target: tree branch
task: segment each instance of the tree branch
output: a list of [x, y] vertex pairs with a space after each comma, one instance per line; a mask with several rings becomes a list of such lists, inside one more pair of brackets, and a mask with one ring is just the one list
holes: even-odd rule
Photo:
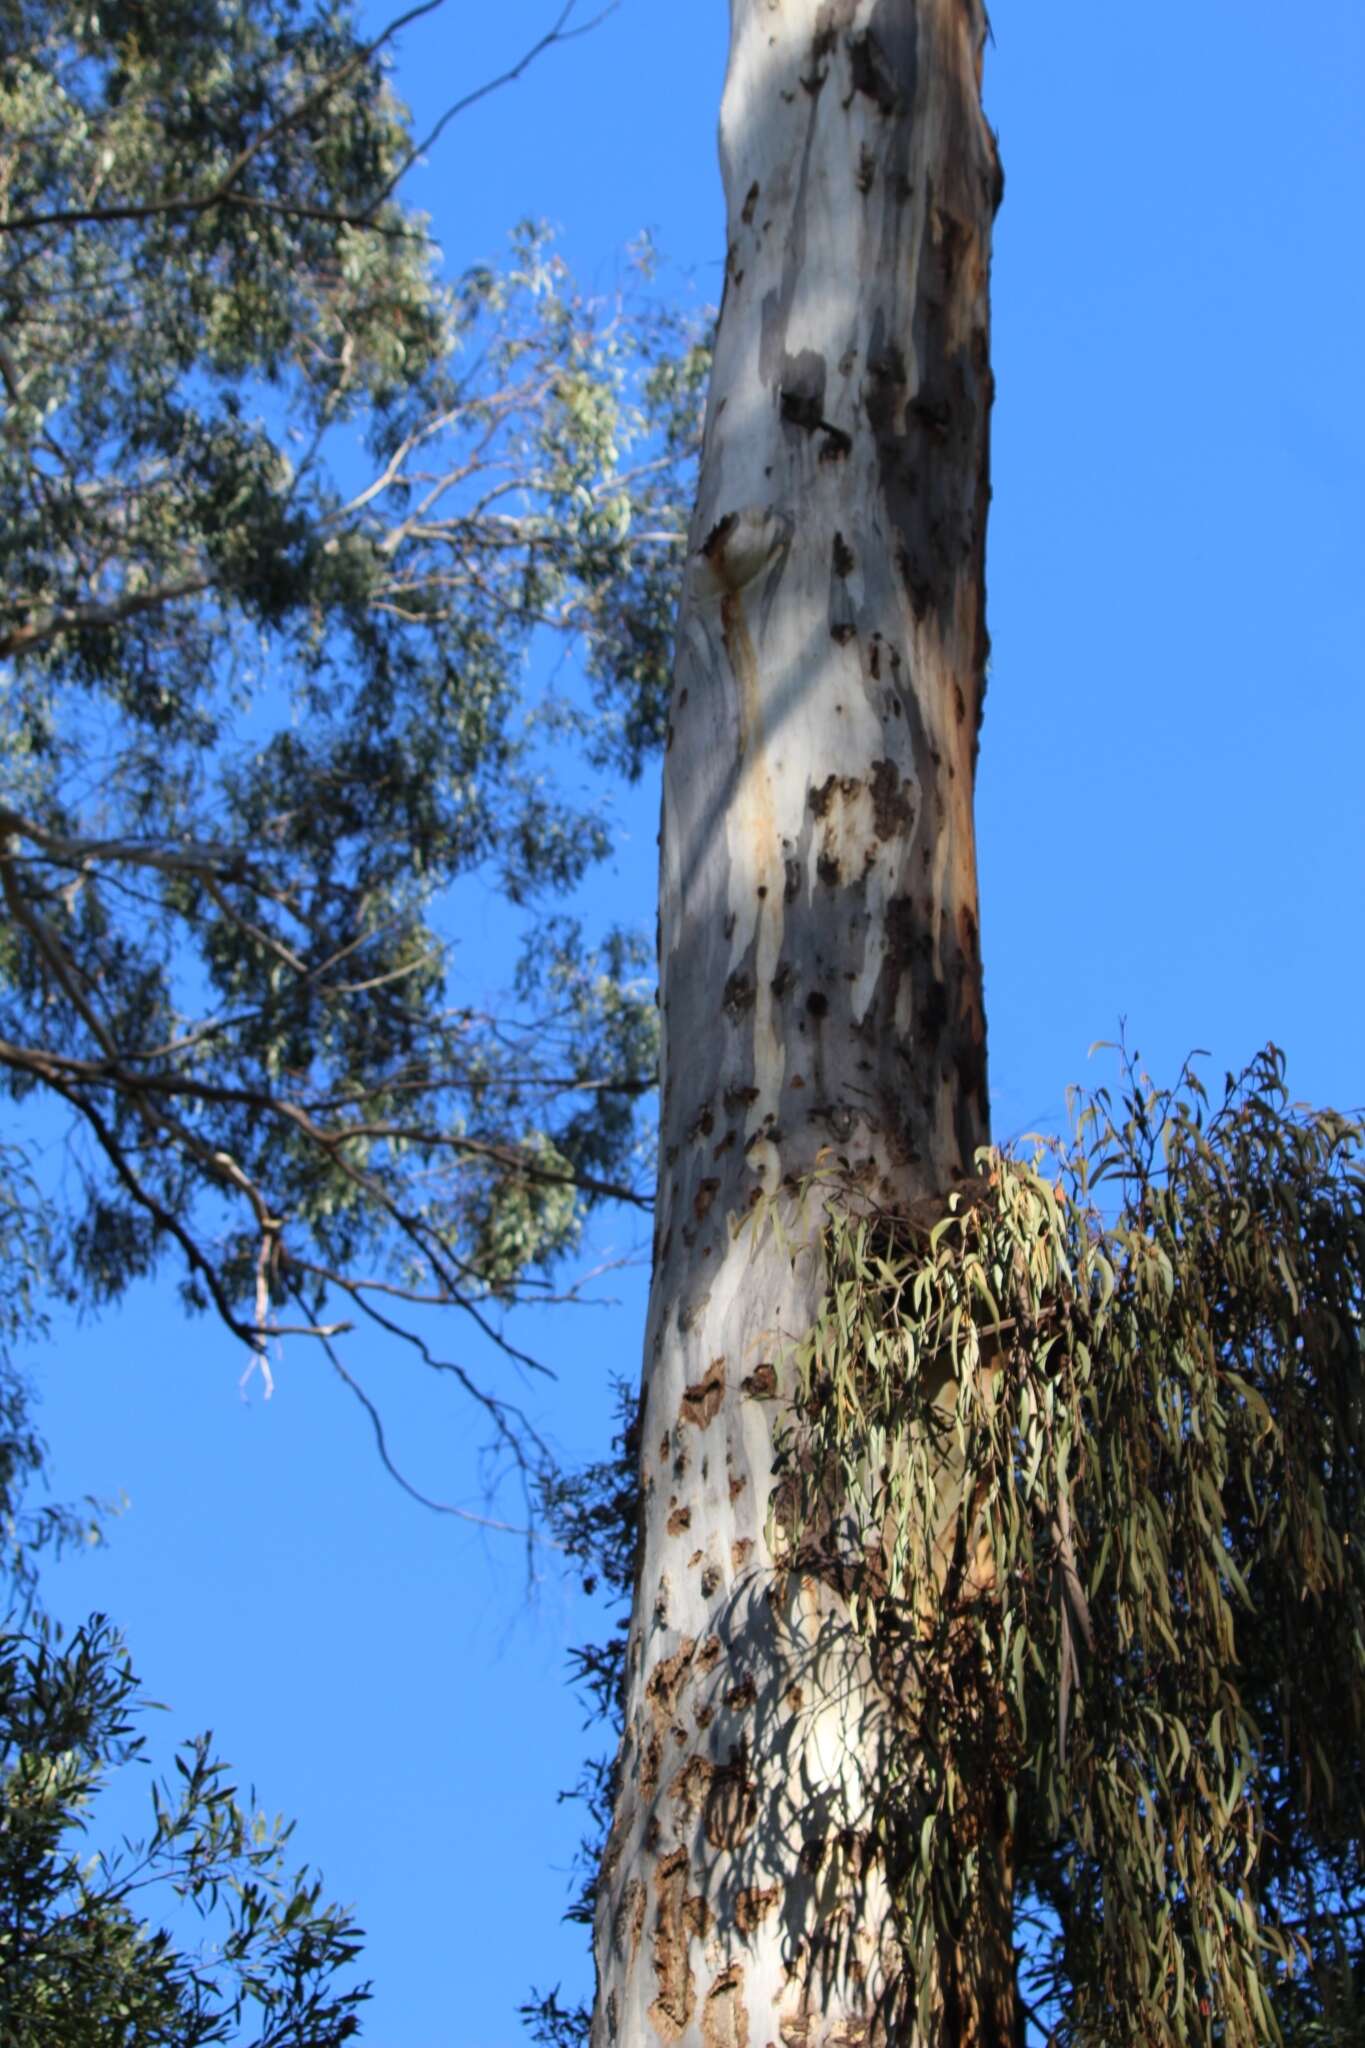
[[135, 593], [101, 604], [80, 605], [56, 611], [39, 623], [14, 628], [0, 636], [0, 659], [27, 653], [65, 632], [120, 624], [126, 619], [173, 602], [183, 597], [202, 595], [212, 587], [211, 578], [198, 575]]

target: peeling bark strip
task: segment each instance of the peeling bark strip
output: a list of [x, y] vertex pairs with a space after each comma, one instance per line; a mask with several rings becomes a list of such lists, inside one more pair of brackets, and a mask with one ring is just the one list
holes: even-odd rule
[[661, 846], [662, 1173], [645, 1376], [645, 1442], [665, 1445], [647, 1500], [617, 1809], [598, 1897], [596, 2048], [766, 2048], [930, 2048], [1003, 2042], [1013, 1987], [993, 1982], [1010, 1901], [1003, 1876], [993, 1930], [960, 1929], [936, 1976], [930, 2031], [918, 2024], [867, 1822], [881, 1767], [885, 1703], [832, 1587], [776, 1567], [769, 1539], [774, 1431], [783, 1415], [782, 1354], [810, 1317], [819, 1263], [789, 1250], [818, 1236], [819, 1216], [791, 1217], [788, 1245], [740, 1225], [756, 1201], [832, 1157], [882, 1201], [909, 1202], [956, 1181], [988, 1134], [972, 797], [986, 654], [983, 581], [990, 398], [987, 281], [1000, 167], [980, 105], [982, 0], [734, 0], [720, 141], [729, 215], [727, 279], [678, 643]]

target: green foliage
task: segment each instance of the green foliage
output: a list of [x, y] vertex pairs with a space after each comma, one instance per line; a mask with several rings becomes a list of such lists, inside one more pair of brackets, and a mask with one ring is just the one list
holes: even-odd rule
[[[328, 0], [152, 0], [93, 11], [67, 0], [2, 0], [0, 20], [0, 1060], [15, 1098], [43, 1097], [65, 1121], [75, 1170], [64, 1274], [88, 1302], [108, 1300], [175, 1248], [191, 1305], [212, 1307], [264, 1363], [269, 1333], [369, 1313], [411, 1298], [469, 1306], [515, 1293], [574, 1241], [586, 1203], [609, 1191], [644, 1202], [634, 1105], [653, 1077], [649, 987], [623, 939], [588, 945], [551, 907], [612, 843], [597, 767], [636, 770], [661, 729], [669, 625], [704, 351], [639, 292], [607, 305], [584, 300], [542, 233], [520, 230], [506, 265], [443, 283], [428, 228], [395, 195], [413, 145], [379, 48]], [[495, 890], [520, 916], [537, 969], [505, 1000], [453, 937], [472, 888]], [[526, 672], [553, 635], [580, 658], [582, 683], [527, 703]], [[563, 768], [570, 747], [586, 767], [571, 801]]]
[[335, 1981], [359, 1955], [358, 1929], [349, 1914], [324, 1902], [318, 1879], [287, 1867], [288, 1828], [242, 1809], [225, 1765], [213, 1758], [207, 1736], [185, 1746], [175, 1758], [174, 1780], [153, 1785], [151, 1823], [145, 1838], [92, 1854], [87, 1837], [91, 1808], [113, 1773], [131, 1768], [141, 1753], [138, 1685], [116, 1633], [97, 1615], [64, 1643], [49, 1624], [0, 1634], [0, 2001], [6, 2048], [95, 2048], [95, 2044], [177, 2048], [251, 2039], [257, 2048], [332, 2048], [355, 2033], [366, 1988]]
[[930, 1985], [934, 1949], [955, 1939], [993, 1877], [974, 1819], [982, 1785], [993, 1787], [1015, 1838], [1026, 1987], [1039, 2025], [1061, 2044], [1358, 2040], [1365, 1908], [1365, 1185], [1358, 1123], [1289, 1106], [1280, 1055], [1271, 1048], [1210, 1110], [1194, 1073], [1163, 1095], [1127, 1068], [1121, 1105], [1102, 1092], [1083, 1107], [1072, 1146], [1041, 1149], [1029, 1162], [985, 1153], [979, 1176], [923, 1215], [875, 1212], [834, 1184], [808, 1191], [827, 1205], [825, 1298], [809, 1338], [790, 1357], [792, 1417], [774, 1509], [775, 1541], [842, 1588], [871, 1651], [894, 1733], [880, 1825], [915, 1981]]

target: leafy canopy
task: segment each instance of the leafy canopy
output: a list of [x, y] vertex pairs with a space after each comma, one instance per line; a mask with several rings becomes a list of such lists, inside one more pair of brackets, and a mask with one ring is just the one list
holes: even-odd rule
[[[68, 1275], [89, 1303], [108, 1299], [176, 1247], [191, 1304], [213, 1308], [267, 1367], [269, 1332], [393, 1320], [407, 1300], [480, 1306], [513, 1293], [573, 1241], [585, 1203], [609, 1191], [642, 1202], [634, 1105], [653, 1077], [653, 1034], [638, 948], [618, 934], [593, 949], [555, 903], [612, 844], [599, 769], [636, 771], [661, 722], [672, 584], [704, 351], [641, 295], [604, 306], [583, 300], [543, 235], [523, 229], [506, 266], [444, 283], [427, 225], [398, 196], [414, 144], [377, 41], [361, 41], [349, 10], [311, 0], [145, 0], [94, 9], [65, 0], [0, 0], [0, 1066], [11, 1094], [58, 1110], [76, 1169]], [[521, 917], [527, 947], [516, 989], [502, 1002], [453, 937], [471, 886], [492, 886]], [[581, 656], [582, 684], [526, 698], [527, 671], [556, 638]], [[582, 797], [566, 795], [565, 750], [577, 750]], [[516, 1417], [488, 1396], [497, 1427], [516, 1437]]]

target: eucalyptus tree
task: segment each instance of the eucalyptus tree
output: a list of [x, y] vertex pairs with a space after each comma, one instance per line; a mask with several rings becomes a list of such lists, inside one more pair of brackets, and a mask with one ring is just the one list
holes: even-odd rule
[[[869, 1831], [883, 1762], [882, 1701], [839, 1590], [813, 1571], [780, 1570], [784, 1548], [770, 1516], [784, 1335], [802, 1335], [815, 1309], [818, 1265], [790, 1256], [817, 1226], [782, 1222], [781, 1192], [833, 1154], [869, 1199], [901, 1205], [961, 1181], [988, 1134], [971, 794], [986, 660], [983, 577], [990, 385], [987, 279], [1000, 164], [979, 100], [985, 13], [977, 3], [735, 0], [720, 132], [729, 251], [678, 640], [665, 777], [661, 876], [662, 1158], [641, 1429], [644, 1511], [618, 1799], [598, 1895], [599, 2041], [857, 2041], [902, 1992], [887, 1877]], [[949, 1957], [963, 2040], [1012, 2027], [1006, 1872], [996, 1902]], [[991, 1813], [969, 1820], [981, 1856], [1004, 1859]]]
[[[986, 279], [1001, 172], [979, 99], [986, 16], [974, 0], [734, 0], [720, 143], [728, 213], [727, 275], [682, 597], [665, 766], [661, 877], [662, 1128], [654, 1271], [638, 1425], [561, 1514], [565, 1540], [634, 1594], [628, 1638], [586, 1657], [584, 1673], [622, 1727], [596, 1884], [594, 2048], [1011, 2044], [1341, 2042], [1358, 2038], [1365, 1878], [1365, 1364], [1365, 1189], [1358, 1122], [1292, 1108], [1273, 1047], [1211, 1109], [1195, 1074], [1165, 1095], [1129, 1069], [1123, 1105], [1090, 1104], [1073, 1150], [1016, 1161], [989, 1148], [971, 797], [986, 656], [983, 574], [991, 381]], [[590, 2023], [551, 1997], [529, 2012], [542, 2041], [575, 2041]], [[620, 1545], [623, 1463], [638, 1467], [638, 1544]]]
[[[542, 234], [523, 228], [505, 265], [446, 281], [428, 223], [403, 204], [401, 179], [419, 149], [385, 70], [392, 28], [365, 40], [347, 9], [298, 0], [84, 6], [68, 0], [8, 0], [0, 9], [0, 883], [0, 1068], [46, 1138], [54, 1108], [67, 1138], [68, 1278], [95, 1304], [170, 1253], [192, 1304], [214, 1310], [268, 1375], [274, 1334], [302, 1330], [333, 1344], [354, 1317], [404, 1329], [405, 1304], [458, 1304], [480, 1319], [572, 1243], [585, 1203], [607, 1193], [640, 1204], [634, 1111], [653, 1074], [653, 1024], [631, 941], [616, 933], [592, 947], [554, 906], [611, 843], [598, 771], [635, 770], [658, 725], [678, 517], [702, 350], [643, 298], [587, 302]], [[502, 894], [529, 940], [506, 1001], [490, 1003], [497, 971], [461, 952], [459, 911], [480, 884]], [[558, 640], [581, 651], [580, 684], [527, 697], [528, 663]], [[509, 1445], [528, 1441], [494, 1391], [470, 1384]], [[576, 802], [555, 769], [569, 747], [586, 764]], [[569, 4], [538, 48], [576, 33]]]

